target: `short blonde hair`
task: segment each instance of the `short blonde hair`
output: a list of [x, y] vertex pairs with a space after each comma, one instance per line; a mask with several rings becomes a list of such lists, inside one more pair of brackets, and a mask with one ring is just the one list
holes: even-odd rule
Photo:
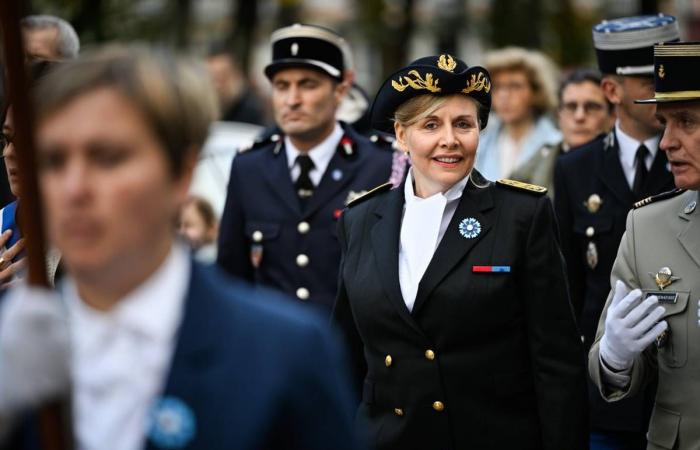
[[559, 73], [552, 60], [541, 52], [517, 47], [506, 47], [486, 54], [484, 65], [490, 73], [493, 80], [499, 72], [512, 71], [520, 71], [524, 72], [533, 91], [533, 107], [537, 116], [552, 112], [558, 107], [557, 92]]
[[[442, 106], [451, 96], [440, 96], [429, 94], [425, 94], [411, 98], [399, 106], [394, 113], [394, 121], [405, 128], [414, 124], [429, 116]], [[455, 96], [461, 96], [469, 99], [476, 105], [476, 116], [480, 130], [481, 128], [480, 111], [482, 107], [480, 103], [471, 97], [460, 94], [452, 94]]]
[[100, 88], [113, 88], [136, 106], [143, 114], [152, 130], [163, 146], [173, 175], [178, 176], [183, 173], [186, 157], [193, 152], [198, 153], [207, 138], [210, 123], [216, 118], [217, 106], [216, 98], [204, 67], [195, 61], [187, 61], [176, 57], [168, 51], [151, 49], [141, 46], [109, 46], [84, 54], [73, 60], [62, 64], [43, 79], [38, 85], [35, 94], [35, 104], [38, 122], [61, 109], [76, 98]]

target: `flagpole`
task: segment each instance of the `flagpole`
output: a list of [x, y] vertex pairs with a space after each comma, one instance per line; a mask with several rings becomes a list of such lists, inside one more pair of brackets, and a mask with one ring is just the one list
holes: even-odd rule
[[[38, 188], [36, 156], [34, 141], [34, 120], [30, 99], [30, 87], [25, 66], [24, 48], [20, 24], [20, 18], [25, 3], [21, 0], [0, 0], [0, 22], [7, 75], [6, 97], [12, 108], [14, 131], [13, 141], [16, 151], [20, 174], [21, 203], [18, 209], [22, 234], [25, 239], [28, 264], [28, 282], [33, 286], [49, 287], [45, 259], [46, 249], [43, 226], [43, 212]], [[40, 407], [39, 416], [41, 445], [44, 450], [69, 450], [73, 443], [64, 432], [66, 428], [68, 416], [58, 403]]]

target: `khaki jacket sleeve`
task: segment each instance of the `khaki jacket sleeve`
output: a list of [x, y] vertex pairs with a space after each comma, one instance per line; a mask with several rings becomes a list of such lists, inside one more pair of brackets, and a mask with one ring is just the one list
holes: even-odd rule
[[[595, 340], [589, 352], [588, 359], [588, 365], [589, 375], [604, 399], [610, 403], [636, 394], [653, 378], [656, 371], [655, 352], [655, 347], [651, 346], [635, 359], [630, 374], [630, 382], [624, 390], [607, 385], [601, 366], [599, 352], [600, 341], [605, 331], [605, 322], [608, 308], [612, 300], [613, 294], [612, 289], [609, 294], [598, 324]], [[627, 218], [626, 229], [621, 241], [611, 274], [611, 286], [615, 286], [617, 280], [622, 280], [630, 289], [641, 288], [636, 266], [636, 253], [634, 223], [634, 210], [630, 210]]]

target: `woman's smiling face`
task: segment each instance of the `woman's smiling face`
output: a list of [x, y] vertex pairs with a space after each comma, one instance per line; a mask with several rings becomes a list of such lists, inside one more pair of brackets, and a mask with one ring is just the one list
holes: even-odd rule
[[412, 124], [405, 126], [395, 121], [395, 130], [398, 144], [402, 150], [409, 152], [412, 164], [416, 195], [420, 197], [428, 197], [440, 192], [444, 192], [464, 178], [473, 168], [479, 140], [478, 108], [476, 102], [467, 96], [457, 94], [449, 97], [431, 113]]

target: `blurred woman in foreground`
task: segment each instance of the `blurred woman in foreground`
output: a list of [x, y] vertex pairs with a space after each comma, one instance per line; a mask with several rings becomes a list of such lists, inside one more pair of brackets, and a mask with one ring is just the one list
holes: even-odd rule
[[[214, 114], [215, 99], [200, 65], [181, 61], [166, 53], [136, 48], [109, 47], [68, 62], [47, 76], [38, 87], [36, 106], [38, 176], [50, 241], [61, 251], [66, 272], [53, 302], [20, 286], [9, 293], [0, 312], [0, 414], [21, 402], [17, 395], [36, 382], [69, 378], [75, 448], [133, 450], [145, 448], [231, 449], [355, 449], [357, 444], [352, 431], [350, 397], [339, 362], [340, 350], [323, 321], [267, 292], [253, 290], [191, 260], [187, 249], [176, 242], [173, 222], [188, 193], [192, 172]], [[69, 358], [57, 359], [56, 340], [44, 331], [67, 315]], [[33, 307], [38, 303], [56, 314], [45, 313], [44, 326], [32, 328]], [[53, 343], [51, 355], [41, 354], [46, 342]], [[66, 363], [69, 377], [60, 369]], [[302, 401], [312, 397], [318, 402]]]

